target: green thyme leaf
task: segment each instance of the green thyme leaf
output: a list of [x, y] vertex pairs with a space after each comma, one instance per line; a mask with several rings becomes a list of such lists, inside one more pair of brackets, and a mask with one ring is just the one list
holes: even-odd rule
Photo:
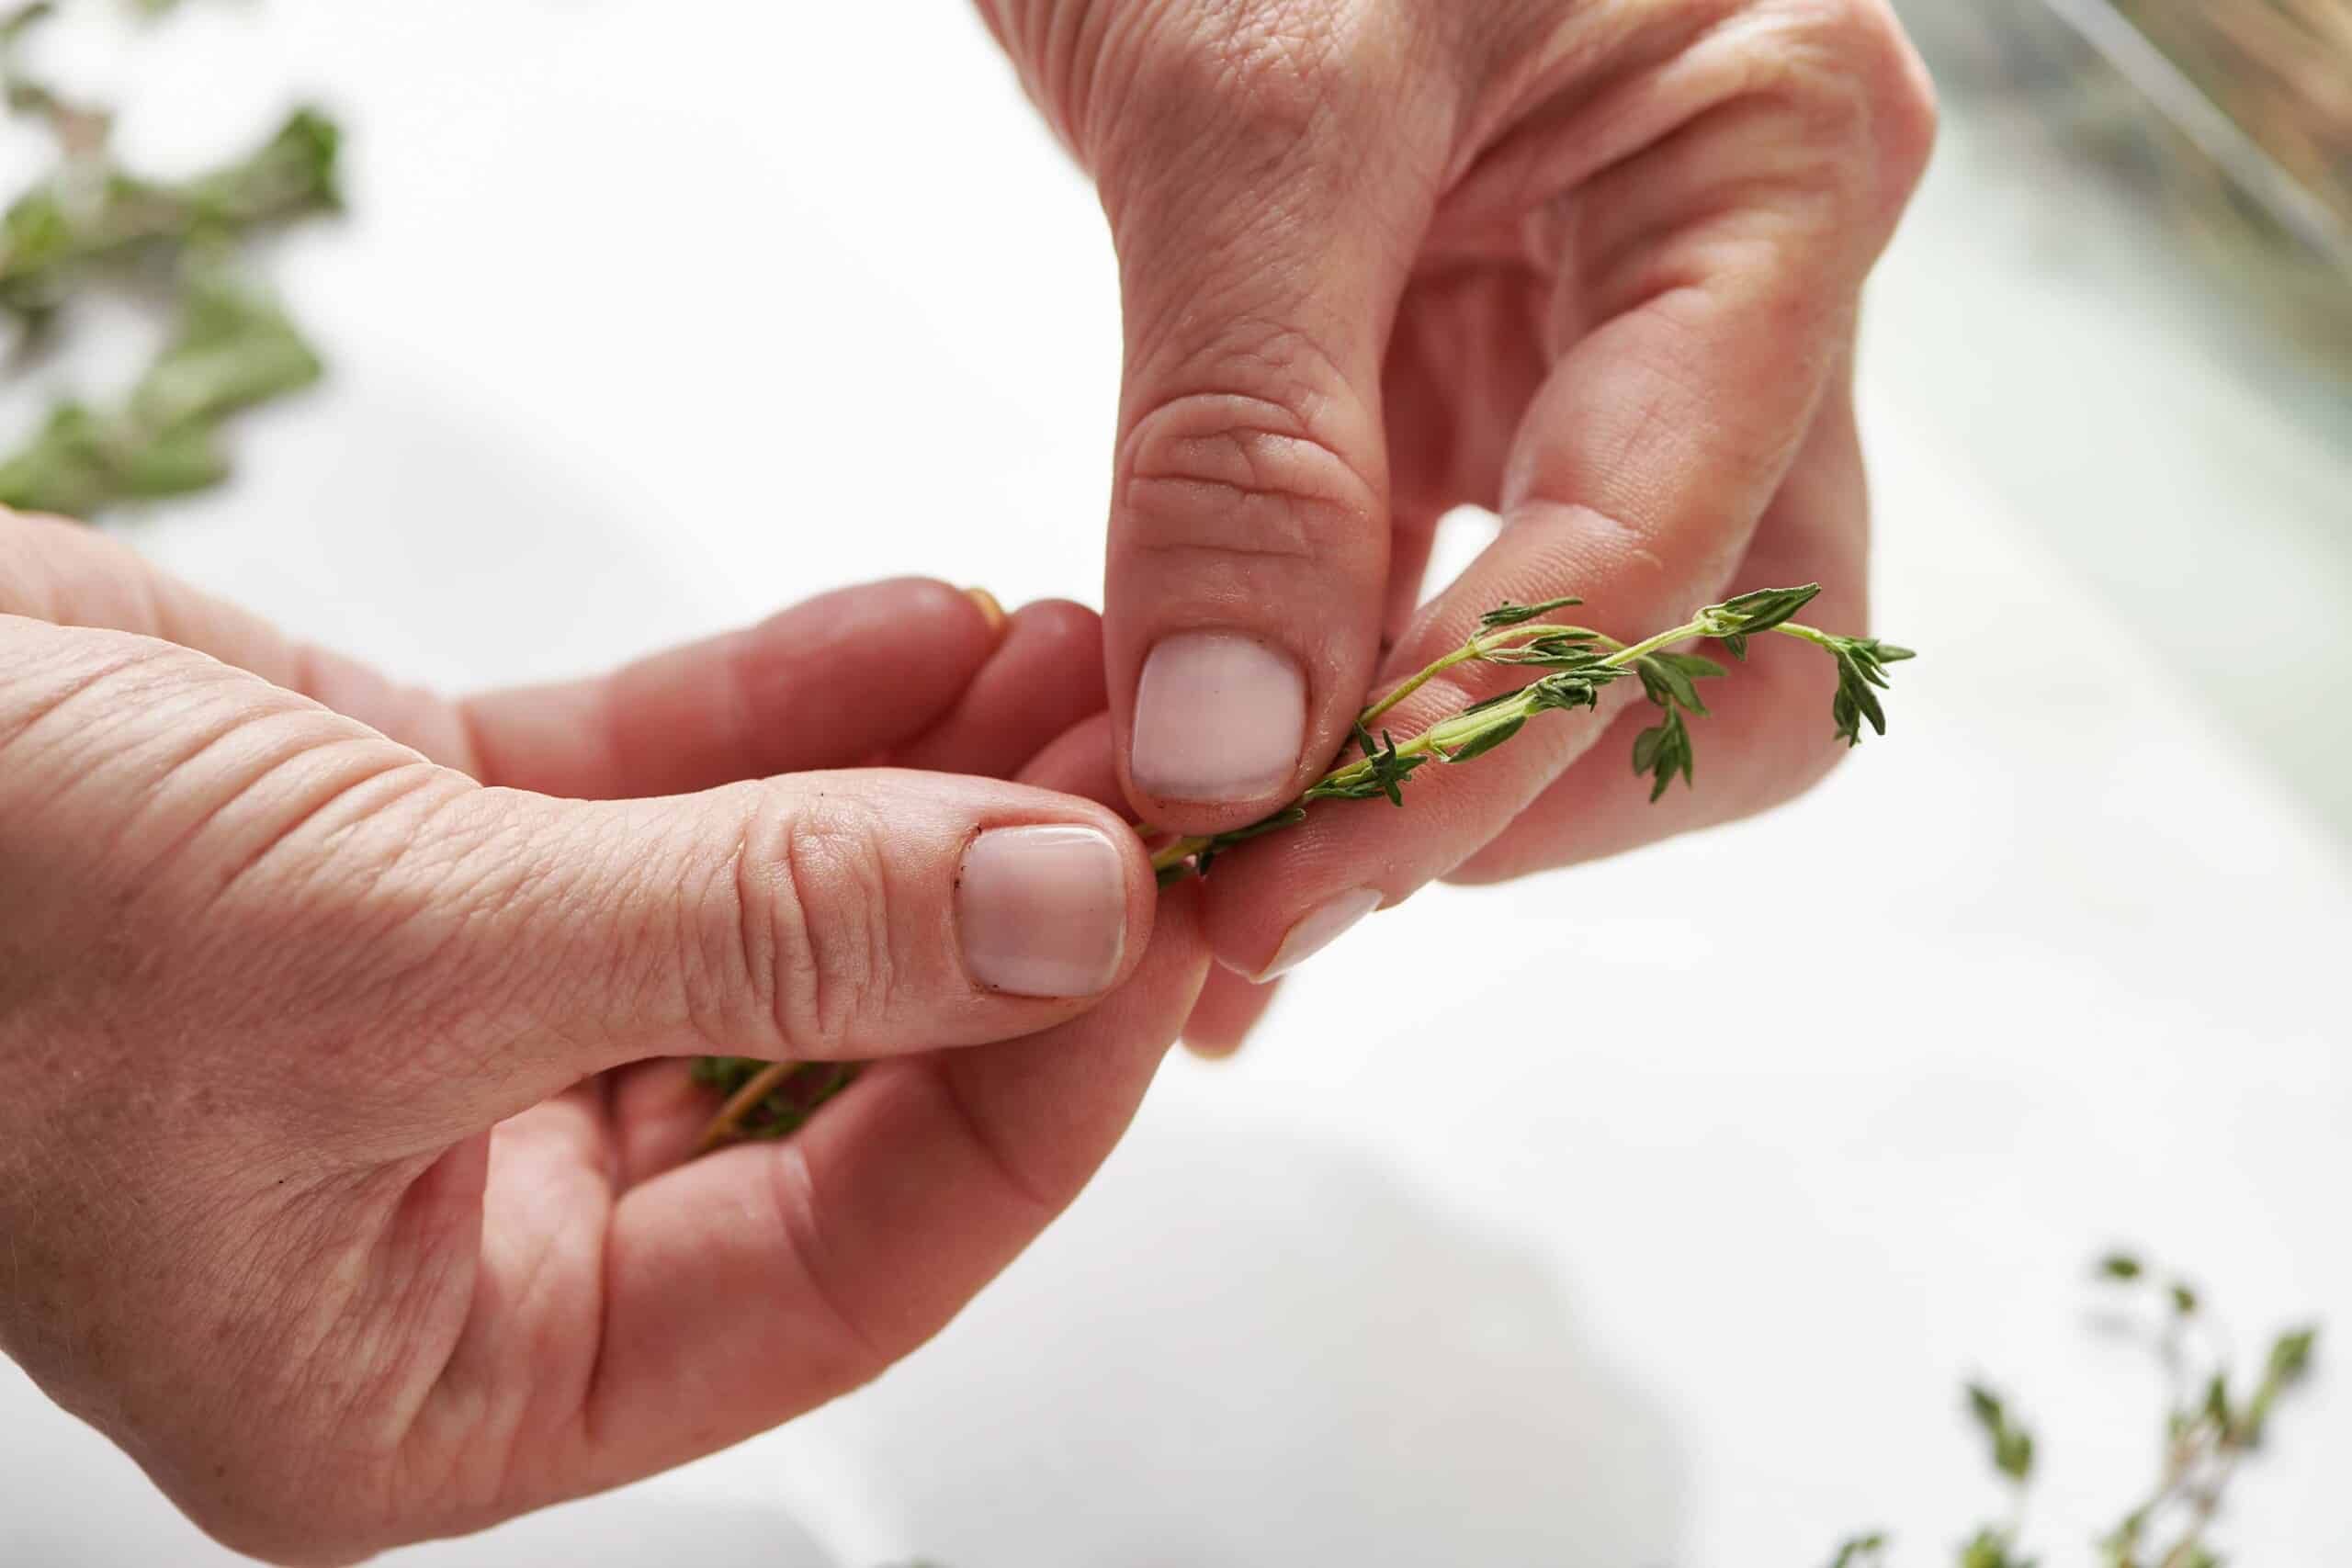
[[1663, 723], [1642, 731], [1635, 739], [1634, 750], [1634, 772], [1649, 774], [1654, 781], [1649, 799], [1654, 803], [1662, 797], [1679, 772], [1687, 784], [1691, 781], [1693, 762], [1690, 736], [1679, 713], [1671, 706], [1665, 707]]
[[1697, 691], [1696, 680], [1724, 676], [1726, 669], [1712, 660], [1696, 655], [1657, 651], [1640, 660], [1635, 667], [1649, 700], [1662, 708], [1675, 703], [1692, 715], [1708, 717], [1709, 713]]
[[1841, 1543], [1827, 1568], [1870, 1568], [1883, 1562], [1883, 1555], [1887, 1539], [1883, 1533], [1875, 1531], [1851, 1538]]
[[2004, 1405], [1998, 1395], [1982, 1384], [1970, 1383], [1965, 1391], [1971, 1411], [1988, 1434], [1998, 1434], [2005, 1422]]
[[2270, 1377], [2282, 1384], [2300, 1379], [2309, 1369], [2318, 1331], [2317, 1327], [2306, 1327], [2283, 1334], [2274, 1342], [2268, 1359], [2268, 1372]]
[[2215, 1371], [2208, 1382], [2201, 1407], [2202, 1415], [2221, 1430], [2226, 1431], [2233, 1426], [2233, 1413], [2229, 1396], [2226, 1371]]
[[1815, 583], [1791, 588], [1759, 590], [1735, 597], [1701, 613], [1703, 619], [1712, 612], [1724, 623], [1723, 631], [1712, 635], [1721, 636], [1729, 633], [1749, 636], [1773, 628], [1789, 620], [1820, 593], [1822, 585]]
[[1481, 616], [1479, 625], [1489, 629], [1500, 628], [1525, 623], [1553, 610], [1581, 604], [1583, 601], [1577, 597], [1567, 596], [1523, 605], [1505, 601]]
[[1483, 728], [1464, 744], [1443, 757], [1447, 763], [1464, 763], [1480, 756], [1515, 737], [1525, 723], [1524, 717], [1514, 716]]
[[1482, 655], [1482, 661], [1508, 665], [1536, 665], [1566, 670], [1586, 670], [1604, 667], [1604, 656], [1597, 645], [1597, 635], [1581, 629], [1547, 634], [1513, 648], [1493, 649]]
[[1570, 710], [1580, 707], [1598, 708], [1600, 688], [1620, 676], [1621, 671], [1562, 671], [1543, 678], [1522, 691], [1532, 712]]

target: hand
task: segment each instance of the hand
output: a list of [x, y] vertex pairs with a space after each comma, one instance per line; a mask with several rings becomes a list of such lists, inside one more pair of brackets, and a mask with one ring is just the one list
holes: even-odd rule
[[[1933, 132], [1930, 88], [1881, 0], [980, 0], [1035, 100], [1097, 179], [1119, 257], [1126, 328], [1105, 601], [1111, 736], [1125, 792], [1150, 822], [1192, 833], [1245, 825], [1293, 797], [1333, 761], [1369, 689], [1428, 664], [1499, 602], [1582, 594], [1582, 623], [1637, 637], [1735, 590], [1820, 581], [1819, 621], [1858, 632], [1865, 623], [1866, 502], [1849, 389], [1858, 290], [1922, 170]], [[1217, 958], [1245, 976], [1278, 974], [1356, 919], [1442, 875], [1482, 881], [1584, 859], [1763, 808], [1804, 788], [1832, 764], [1828, 669], [1799, 648], [1760, 648], [1701, 736], [1701, 785], [1651, 808], [1626, 767], [1638, 716], [1553, 719], [1469, 768], [1424, 770], [1403, 810], [1337, 808], [1222, 859], [1206, 889], [1205, 925]], [[1462, 579], [1414, 607], [1438, 515], [1464, 502], [1498, 510], [1502, 533]], [[1393, 716], [1399, 736], [1501, 688], [1492, 672], [1433, 682]], [[1227, 1018], [1259, 1004], [1220, 981]]]
[[[1102, 807], [1025, 785], [875, 770], [726, 784], [878, 759], [1006, 773], [1101, 699], [1093, 616], [1070, 605], [1031, 606], [1004, 626], [951, 588], [904, 581], [830, 595], [750, 631], [650, 660], [601, 681], [451, 703], [399, 688], [164, 579], [94, 532], [0, 516], [0, 1342], [56, 1400], [114, 1436], [196, 1521], [233, 1547], [280, 1562], [339, 1562], [630, 1479], [743, 1438], [867, 1381], [935, 1331], [1071, 1197], [1125, 1125], [1207, 967], [1189, 897], [1158, 899], [1135, 836]], [[711, 1105], [671, 1056], [883, 1057], [796, 1138], [677, 1163]]]

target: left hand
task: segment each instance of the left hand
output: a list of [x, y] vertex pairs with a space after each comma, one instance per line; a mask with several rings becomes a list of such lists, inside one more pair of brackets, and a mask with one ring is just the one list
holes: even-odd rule
[[[902, 581], [846, 591], [598, 680], [450, 701], [399, 686], [169, 580], [95, 531], [0, 513], [0, 1346], [55, 1399], [120, 1442], [194, 1520], [238, 1550], [280, 1562], [339, 1562], [632, 1479], [746, 1437], [860, 1385], [933, 1335], [1070, 1200], [1126, 1125], [1207, 969], [1190, 888], [1155, 898], [1139, 853], [1072, 761], [1031, 754], [1101, 699], [1095, 617], [1074, 605], [1033, 605], [1002, 625], [945, 584]], [[1116, 833], [1132, 938], [1108, 997], [1033, 994], [981, 985], [947, 957], [958, 856], [991, 821]], [[877, 1060], [796, 1136], [680, 1163], [715, 1104], [673, 1057], [712, 1050]], [[1023, 780], [869, 771], [877, 761]], [[1019, 891], [997, 923], [1046, 918]]]

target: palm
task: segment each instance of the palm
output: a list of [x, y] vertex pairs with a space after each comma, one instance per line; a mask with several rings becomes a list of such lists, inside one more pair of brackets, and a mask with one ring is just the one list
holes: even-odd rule
[[[440, 1354], [404, 1356], [414, 1386], [386, 1391], [397, 1402], [420, 1408], [401, 1460], [403, 1472], [454, 1478], [457, 1507], [491, 1519], [607, 1478], [576, 1473], [588, 1450], [590, 1396], [605, 1321], [606, 1247], [620, 1195], [680, 1162], [710, 1109], [678, 1062], [646, 1063], [582, 1085], [455, 1147], [440, 1160], [415, 1224], [402, 1229], [410, 1253], [391, 1261], [396, 1275], [442, 1282], [422, 1321], [389, 1311], [381, 1325], [387, 1352], [408, 1344], [439, 1348]], [[503, 1452], [483, 1454], [485, 1441], [503, 1441]]]

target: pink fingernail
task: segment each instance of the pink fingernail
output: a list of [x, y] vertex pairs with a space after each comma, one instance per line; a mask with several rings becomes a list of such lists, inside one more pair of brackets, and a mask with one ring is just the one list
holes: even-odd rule
[[1144, 667], [1137, 693], [1130, 764], [1135, 783], [1143, 792], [1164, 800], [1226, 804], [1256, 801], [1283, 787], [1292, 777], [1304, 742], [1307, 690], [1302, 670], [1289, 656], [1248, 637], [1223, 631], [1192, 631], [1167, 637], [1153, 649]]
[[1321, 904], [1292, 925], [1267, 967], [1251, 978], [1262, 983], [1288, 972], [1323, 949], [1380, 906], [1384, 898], [1379, 889], [1365, 887], [1349, 890]]
[[981, 985], [1008, 993], [1039, 997], [1077, 997], [1097, 995], [1114, 979], [1124, 950], [1127, 898], [1122, 856], [1111, 840], [1098, 829], [1068, 824], [993, 829], [976, 837], [963, 858], [956, 894], [959, 934], [968, 973]]

